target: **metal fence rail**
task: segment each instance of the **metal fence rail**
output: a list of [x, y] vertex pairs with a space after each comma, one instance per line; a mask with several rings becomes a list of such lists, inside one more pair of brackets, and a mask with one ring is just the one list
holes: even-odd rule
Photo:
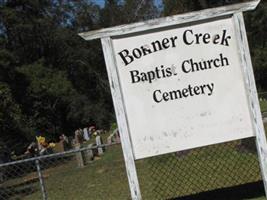
[[[130, 197], [121, 149], [120, 145], [113, 143], [108, 145], [94, 146], [86, 147], [65, 152], [42, 156], [6, 163], [0, 165], [0, 174], [2, 174], [2, 179], [0, 185], [0, 200], [13, 199], [25, 199], [29, 200], [46, 199], [95, 199], [99, 200], [110, 199], [118, 200], [130, 199]], [[221, 188], [232, 187], [237, 185], [260, 181], [261, 179], [256, 151], [255, 147], [254, 138], [251, 138], [243, 140], [235, 141], [191, 150], [154, 157], [136, 161], [137, 168], [143, 199], [154, 200], [171, 199], [195, 194], [206, 191], [210, 191]], [[97, 160], [93, 161], [91, 156], [94, 151], [101, 147], [106, 149], [102, 160]]]
[[[57, 180], [59, 184], [52, 184], [59, 187], [63, 187], [64, 181], [71, 169], [77, 169], [82, 168], [91, 163], [93, 158], [93, 153], [100, 148], [107, 148], [115, 145], [118, 143], [112, 143], [96, 146], [88, 145], [90, 146], [71, 150], [59, 153], [49, 154], [51, 155], [36, 156], [31, 158], [19, 160], [11, 162], [5, 163], [0, 164], [0, 200], [13, 199], [58, 199], [62, 199], [62, 195], [57, 198], [53, 198], [49, 195], [52, 193], [50, 185], [51, 185], [50, 180], [55, 181], [53, 176], [56, 174], [60, 176], [60, 179]], [[73, 184], [79, 185], [79, 180], [75, 180], [71, 181], [72, 177], [69, 175], [70, 180], [69, 183], [73, 182]], [[75, 193], [78, 191], [72, 191]]]

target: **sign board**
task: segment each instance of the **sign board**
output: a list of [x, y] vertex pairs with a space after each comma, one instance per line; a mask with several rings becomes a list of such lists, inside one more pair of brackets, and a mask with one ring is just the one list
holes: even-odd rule
[[112, 39], [119, 79], [124, 101], [126, 115], [128, 122], [131, 141], [135, 159], [143, 158], [223, 142], [254, 136], [252, 123], [245, 86], [240, 56], [239, 56], [233, 18], [232, 17], [214, 21], [179, 27], [173, 27], [167, 30], [163, 30]]
[[142, 199], [134, 160], [152, 156], [204, 146], [249, 137], [255, 137], [264, 186], [267, 193], [267, 145], [253, 72], [242, 12], [255, 9], [261, 0], [254, 0], [247, 2], [168, 17], [153, 20], [78, 34], [85, 39], [89, 40], [101, 38], [113, 101], [120, 133], [123, 152], [132, 199], [138, 200]]

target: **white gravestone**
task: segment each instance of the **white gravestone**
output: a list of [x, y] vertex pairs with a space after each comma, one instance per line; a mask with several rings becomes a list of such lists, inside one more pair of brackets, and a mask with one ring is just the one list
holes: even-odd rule
[[[96, 144], [97, 146], [101, 146], [102, 145], [101, 136], [97, 135], [96, 138]], [[98, 155], [102, 155], [103, 153], [103, 148], [102, 147], [98, 147]]]
[[89, 133], [87, 128], [84, 128], [83, 131], [83, 136], [86, 141], [89, 141], [90, 140]]

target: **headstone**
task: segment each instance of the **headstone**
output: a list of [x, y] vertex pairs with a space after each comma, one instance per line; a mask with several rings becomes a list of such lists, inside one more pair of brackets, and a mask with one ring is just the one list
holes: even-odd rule
[[[81, 144], [83, 140], [82, 136], [81, 129], [79, 129], [75, 131], [75, 140], [74, 138], [75, 144], [75, 150], [79, 150], [81, 146]], [[84, 162], [82, 154], [82, 152], [78, 151], [76, 154], [77, 164], [78, 162], [78, 167], [84, 167]]]
[[90, 139], [89, 133], [87, 128], [84, 128], [83, 131], [83, 136], [84, 140], [89, 141]]
[[75, 132], [75, 136], [74, 140], [75, 138], [75, 143], [77, 144], [81, 144], [83, 141], [82, 130], [81, 129], [77, 129]]
[[54, 151], [58, 153], [59, 152], [64, 152], [64, 146], [63, 141], [59, 141], [61, 142], [56, 143], [56, 145], [54, 149]]
[[[102, 144], [101, 136], [97, 135], [96, 138], [96, 144], [97, 146], [101, 146]], [[98, 147], [98, 155], [102, 155], [103, 153], [103, 148], [102, 147]]]
[[113, 135], [110, 135], [107, 139], [107, 143], [108, 145], [112, 144], [112, 139]]
[[84, 151], [83, 156], [84, 154], [84, 160], [85, 164], [89, 164], [88, 163], [92, 162], [93, 158], [94, 160], [93, 149], [92, 151], [93, 144], [89, 144], [87, 147], [90, 149]]
[[63, 134], [59, 137], [59, 141], [60, 142], [56, 143], [54, 150], [56, 152], [63, 152], [69, 150], [71, 145], [70, 145], [68, 137]]
[[[81, 168], [84, 167], [84, 160], [81, 152], [79, 151], [77, 152], [76, 153], [76, 158], [78, 166], [79, 167]], [[79, 150], [80, 148], [80, 144], [75, 144], [75, 150]]]
[[121, 143], [120, 138], [119, 132], [117, 131], [115, 135], [115, 139], [116, 143]]

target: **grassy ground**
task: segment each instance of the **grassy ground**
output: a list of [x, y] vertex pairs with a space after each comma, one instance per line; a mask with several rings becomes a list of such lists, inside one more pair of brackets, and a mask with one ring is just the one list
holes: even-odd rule
[[[237, 185], [260, 180], [259, 166], [256, 161], [257, 157], [253, 150], [248, 151], [241, 148], [242, 144], [238, 142], [235, 142], [230, 145], [218, 145], [215, 147], [209, 147], [203, 148], [197, 151], [190, 151], [180, 155], [173, 154], [141, 160], [136, 162], [138, 175], [142, 194], [144, 199], [150, 200], [163, 199], [194, 194], [204, 191], [208, 191], [219, 188], [225, 188]], [[78, 168], [75, 155], [64, 160], [53, 160], [53, 166], [46, 161], [40, 164], [50, 166], [43, 172], [46, 187], [49, 199], [54, 200], [82, 200], [86, 199], [99, 200], [125, 200], [130, 199], [130, 195], [121, 148], [119, 144], [108, 148], [102, 157], [88, 164], [83, 168]], [[23, 183], [31, 181], [31, 188], [35, 188], [22, 198], [28, 200], [34, 200], [41, 199], [40, 187], [36, 173], [29, 173], [25, 176], [5, 182], [5, 185], [11, 187], [15, 185], [21, 185], [25, 187]], [[255, 198], [240, 198], [236, 200], [264, 200], [264, 196]], [[17, 195], [12, 199], [18, 199]], [[179, 187], [178, 191], [174, 186]], [[267, 123], [265, 127], [267, 131]]]
[[[101, 159], [98, 159], [82, 168], [77, 167], [77, 163], [75, 158], [64, 164], [64, 169], [62, 166], [58, 166], [48, 171], [43, 172], [47, 177], [45, 180], [46, 186], [48, 193], [49, 199], [56, 200], [77, 200], [90, 199], [94, 200], [107, 199], [112, 199], [116, 200], [121, 199], [130, 199], [127, 180], [125, 172], [124, 164], [120, 146], [115, 146], [109, 149]], [[33, 200], [40, 199], [40, 194], [41, 193], [37, 192], [26, 197], [25, 200]]]
[[267, 101], [260, 101], [261, 110], [264, 112], [267, 112]]
[[[169, 197], [173, 197], [176, 195], [185, 195], [199, 192], [203, 190], [211, 190], [220, 187], [227, 187], [233, 184], [241, 184], [247, 181], [256, 181], [260, 179], [257, 163], [251, 164], [249, 161], [257, 159], [253, 153], [244, 153], [235, 150], [231, 147], [221, 149], [210, 154], [210, 149], [205, 148], [200, 152], [189, 152], [186, 157], [176, 158], [173, 154], [169, 156], [163, 156], [159, 159], [149, 159], [138, 161], [137, 164], [138, 174], [142, 192], [143, 198], [151, 200], [162, 199]], [[49, 199], [56, 200], [81, 200], [85, 199], [100, 200], [125, 200], [130, 199], [129, 191], [121, 149], [118, 145], [112, 147], [106, 151], [105, 155], [100, 159], [94, 161], [83, 168], [78, 168], [77, 163], [75, 159], [69, 160], [60, 165], [55, 166], [44, 171], [45, 182], [48, 193]], [[34, 192], [23, 199], [28, 200], [34, 200], [41, 199], [40, 192]], [[239, 154], [239, 162], [235, 162], [229, 154], [235, 155]], [[174, 183], [178, 183], [179, 191], [170, 189]], [[228, 180], [232, 176], [239, 176], [236, 179]], [[36, 189], [40, 189], [37, 181], [35, 184]], [[166, 182], [166, 172], [168, 175], [169, 182]], [[207, 173], [207, 169], [211, 169], [213, 173]], [[185, 185], [179, 185], [179, 182], [185, 182]], [[219, 167], [223, 162], [226, 167]], [[263, 197], [252, 200], [263, 200]], [[247, 176], [252, 171], [256, 172]], [[170, 166], [180, 166], [170, 168]], [[245, 162], [250, 163], [247, 166]], [[200, 169], [196, 166], [202, 166]]]

